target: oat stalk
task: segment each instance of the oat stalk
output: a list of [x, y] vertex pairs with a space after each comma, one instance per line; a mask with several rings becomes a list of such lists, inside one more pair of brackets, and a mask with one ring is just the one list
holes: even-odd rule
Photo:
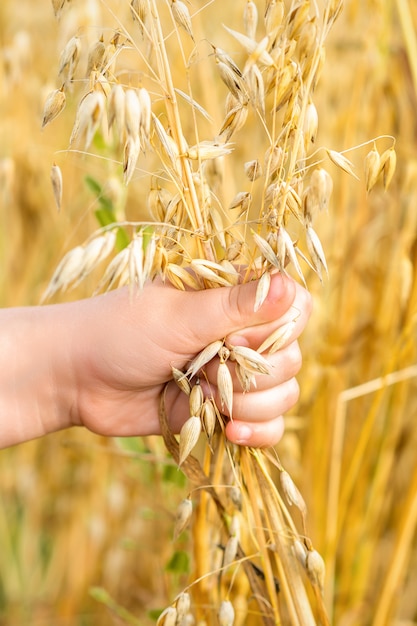
[[[123, 25], [107, 44], [101, 34], [88, 53], [86, 90], [80, 99], [69, 147], [74, 152], [79, 143], [85, 152], [90, 151], [96, 136], [110, 137], [119, 151], [124, 185], [131, 187], [145, 171], [151, 180], [146, 203], [150, 220], [133, 220], [110, 218], [90, 240], [68, 252], [55, 272], [46, 296], [78, 284], [105, 260], [108, 264], [98, 287], [101, 291], [128, 283], [133, 292], [158, 276], [180, 289], [217, 288], [260, 277], [255, 307], [259, 309], [267, 295], [272, 270], [294, 274], [304, 285], [313, 273], [323, 280], [329, 271], [324, 249], [313, 225], [318, 213], [328, 210], [333, 183], [325, 167], [327, 161], [349, 176], [357, 177], [354, 163], [340, 150], [316, 147], [319, 116], [313, 101], [323, 60], [325, 39], [344, 2], [329, 0], [322, 6], [315, 2], [267, 2], [263, 25], [257, 5], [251, 0], [242, 11], [241, 23], [232, 28], [225, 24], [216, 37], [225, 38], [226, 44], [209, 41], [200, 35], [201, 21], [211, 2], [195, 13], [182, 0], [131, 0], [129, 13], [134, 27]], [[242, 574], [247, 578], [264, 624], [285, 623], [293, 625], [328, 623], [323, 598], [323, 567], [321, 558], [308, 535], [306, 503], [291, 477], [274, 456], [248, 449], [237, 450], [224, 439], [224, 424], [233, 417], [233, 368], [244, 392], [256, 385], [256, 376], [271, 374], [264, 351], [275, 352], [285, 346], [297, 316], [268, 338], [257, 351], [226, 345], [222, 337], [205, 348], [182, 373], [174, 367], [172, 377], [189, 397], [190, 414], [177, 439], [168, 430], [163, 400], [161, 404], [161, 427], [166, 447], [188, 478], [203, 490], [195, 517], [194, 538], [201, 550], [195, 550], [197, 581], [191, 584], [197, 618], [210, 619], [203, 606], [217, 603], [222, 623], [232, 622], [233, 595]], [[79, 36], [70, 39], [61, 58], [61, 71], [67, 79], [48, 99], [43, 122], [45, 126], [62, 113], [82, 53]], [[365, 160], [365, 184], [368, 192], [382, 179], [387, 188], [395, 168], [395, 153], [392, 144], [380, 155], [376, 143]], [[199, 382], [209, 361], [218, 364], [219, 407], [210, 395], [204, 398]], [[192, 79], [201, 66], [218, 78], [212, 99], [221, 104], [217, 111], [210, 101], [200, 102], [207, 90]], [[142, 63], [136, 75], [116, 70], [125, 52], [135, 50]], [[224, 547], [224, 564], [221, 576], [203, 532], [210, 533], [211, 543]], [[253, 133], [253, 154], [239, 156], [241, 132]], [[201, 581], [207, 582], [207, 566], [218, 581], [218, 592], [211, 598]], [[160, 620], [178, 619], [178, 598]], [[180, 62], [186, 78], [186, 91], [173, 78]], [[201, 437], [206, 437], [202, 465], [194, 454]], [[243, 517], [246, 532], [237, 532], [229, 520]], [[279, 489], [270, 476], [277, 470], [281, 476]], [[320, 163], [312, 159], [321, 148], [326, 156]], [[55, 195], [60, 197], [61, 184], [55, 178]], [[256, 564], [244, 557], [256, 554]], [[186, 523], [190, 511], [187, 499]]]

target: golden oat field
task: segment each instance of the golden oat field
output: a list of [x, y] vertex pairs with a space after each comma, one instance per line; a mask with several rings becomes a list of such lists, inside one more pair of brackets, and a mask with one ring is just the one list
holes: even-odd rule
[[[287, 271], [306, 283], [314, 298], [313, 314], [300, 341], [303, 355], [299, 402], [286, 418], [286, 434], [275, 450], [279, 463], [267, 476], [285, 531], [271, 530], [274, 514], [262, 492], [262, 515], [256, 516], [259, 469], [243, 451], [233, 457], [245, 485], [246, 502], [232, 518], [230, 502], [217, 504], [229, 535], [228, 541], [203, 488], [193, 489], [160, 437], [112, 441], [76, 428], [0, 451], [0, 624], [7, 626], [62, 626], [259, 624], [361, 626], [410, 626], [417, 623], [417, 4], [412, 0], [253, 0], [132, 0], [1, 0], [0, 9], [0, 306], [39, 305], [62, 257], [118, 220], [119, 251], [128, 232], [135, 238], [150, 237], [147, 225], [150, 193], [167, 180], [172, 217], [153, 213], [153, 222], [171, 222], [163, 236], [180, 244], [170, 231], [189, 232], [181, 201], [173, 201], [177, 175], [186, 176], [203, 197], [203, 172], [211, 186], [210, 225], [216, 244], [196, 243], [211, 269], [238, 258], [228, 253], [239, 242], [241, 257], [263, 274], [280, 260], [279, 235], [286, 227], [297, 244], [285, 243], [291, 263]], [[100, 92], [99, 105], [110, 97], [115, 84], [143, 89], [152, 95], [152, 132], [143, 124], [139, 158], [129, 132], [123, 149], [112, 131], [83, 125], [90, 140], [80, 143], [75, 124], [83, 94]], [[276, 171], [290, 172], [281, 210], [267, 213], [268, 193], [256, 192], [262, 134], [256, 130], [258, 122], [280, 158], [289, 160]], [[167, 65], [181, 105], [191, 112], [182, 124], [197, 146], [175, 154], [176, 110], [164, 117], [160, 82]], [[172, 21], [163, 41], [169, 51], [155, 72], [144, 6]], [[226, 567], [224, 560], [236, 516], [245, 529], [245, 511], [265, 525], [254, 532], [259, 552], [243, 538]], [[312, 172], [325, 168], [332, 187], [310, 231]], [[74, 288], [49, 293], [53, 302], [92, 296], [104, 270], [95, 269]], [[273, 483], [284, 466], [304, 501], [283, 503]], [[282, 561], [278, 546], [291, 533], [301, 539], [304, 563]], [[93, 46], [112, 47], [117, 69], [87, 67]], [[194, 507], [192, 524], [178, 535], [175, 531], [178, 506], [190, 494]], [[83, 46], [79, 68], [73, 76], [62, 55], [74, 36]], [[50, 177], [53, 164], [63, 173], [62, 200], [58, 208]], [[307, 566], [313, 548], [326, 564], [324, 580]], [[164, 278], [181, 283], [189, 273], [167, 262]], [[263, 180], [280, 181], [269, 156]], [[217, 610], [224, 597], [234, 606], [234, 619]], [[318, 233], [324, 252], [315, 243], [310, 264], [303, 255]], [[183, 590], [190, 591], [191, 607], [180, 617]], [[259, 229], [250, 244], [242, 216]], [[308, 610], [289, 596], [297, 584]], [[214, 126], [221, 129], [215, 142], [204, 141]], [[222, 159], [227, 165], [223, 179], [214, 171]], [[321, 16], [330, 33], [319, 39]], [[273, 11], [281, 11], [279, 26], [271, 25]], [[255, 265], [256, 244], [263, 255], [262, 265]], [[248, 71], [245, 82], [231, 58]], [[246, 163], [244, 183], [235, 163]], [[194, 583], [204, 561], [210, 569]], [[158, 148], [159, 163], [146, 143]], [[263, 111], [262, 81], [268, 87]], [[287, 43], [280, 57], [277, 40]], [[217, 450], [215, 472], [222, 468]], [[194, 247], [193, 237], [180, 245]], [[259, 23], [250, 22], [256, 8]], [[65, 92], [65, 107], [57, 103]]]

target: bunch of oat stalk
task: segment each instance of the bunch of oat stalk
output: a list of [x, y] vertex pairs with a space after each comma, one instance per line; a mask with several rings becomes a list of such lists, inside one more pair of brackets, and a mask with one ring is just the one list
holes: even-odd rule
[[[148, 218], [138, 221], [124, 219], [104, 224], [88, 241], [69, 251], [56, 269], [44, 297], [77, 284], [106, 260], [107, 265], [96, 291], [129, 284], [133, 292], [157, 277], [181, 289], [214, 288], [260, 278], [255, 307], [259, 308], [267, 295], [272, 271], [291, 272], [305, 284], [304, 272], [322, 277], [327, 271], [326, 258], [313, 224], [315, 214], [328, 208], [333, 182], [324, 165], [329, 160], [354, 177], [353, 166], [343, 153], [315, 146], [319, 117], [312, 98], [324, 60], [324, 40], [342, 8], [342, 0], [324, 2], [267, 0], [263, 7], [251, 0], [234, 3], [230, 10], [236, 17], [233, 26], [218, 24], [211, 35], [202, 28], [213, 1], [197, 9], [179, 0], [126, 0], [126, 14], [102, 2], [117, 25], [105, 42], [104, 34], [90, 45], [84, 57], [83, 92], [79, 102], [68, 152], [88, 152], [98, 133], [120, 154], [124, 185], [134, 185], [144, 160], [149, 181]], [[219, 623], [225, 626], [241, 623], [308, 625], [328, 622], [323, 600], [324, 563], [308, 535], [306, 506], [299, 490], [274, 451], [231, 446], [224, 435], [224, 422], [233, 415], [233, 392], [230, 366], [234, 368], [245, 392], [256, 384], [256, 376], [271, 373], [265, 354], [279, 350], [290, 337], [297, 315], [277, 330], [256, 351], [227, 344], [222, 337], [205, 348], [183, 372], [173, 368], [173, 378], [189, 397], [190, 415], [177, 438], [169, 430], [162, 396], [160, 417], [165, 445], [194, 487], [178, 508], [175, 535], [191, 526], [194, 543], [194, 576], [188, 587], [160, 614], [159, 624]], [[72, 36], [62, 51], [59, 70], [61, 85], [46, 100], [42, 125], [48, 125], [64, 109], [68, 96], [72, 98], [84, 52], [82, 35]], [[396, 163], [392, 146], [380, 155], [375, 144], [366, 157], [366, 186], [369, 191], [380, 176], [388, 186]], [[204, 397], [199, 381], [204, 375], [204, 367], [214, 359], [218, 360], [219, 407], [211, 396]], [[56, 201], [62, 203], [62, 174], [55, 163], [51, 172]], [[66, 0], [53, 0], [54, 11], [60, 20], [68, 9]], [[249, 159], [245, 149], [248, 134], [254, 154]], [[182, 75], [180, 87], [173, 79], [180, 67]], [[296, 510], [293, 519], [287, 505]]]

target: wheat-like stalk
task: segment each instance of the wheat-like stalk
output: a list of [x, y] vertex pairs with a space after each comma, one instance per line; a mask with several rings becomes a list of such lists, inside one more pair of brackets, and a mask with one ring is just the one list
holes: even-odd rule
[[[325, 162], [332, 162], [342, 171], [356, 177], [352, 163], [342, 151], [317, 146], [318, 116], [313, 97], [324, 62], [325, 39], [342, 8], [343, 0], [319, 2], [267, 0], [265, 8], [250, 0], [230, 8], [236, 22], [205, 29], [207, 17], [222, 13], [214, 1], [197, 9], [179, 0], [131, 0], [122, 12], [103, 2], [116, 27], [92, 42], [83, 58], [83, 37], [78, 32], [68, 40], [61, 55], [59, 70], [60, 85], [47, 97], [42, 122], [45, 127], [62, 112], [78, 80], [81, 62], [85, 63], [82, 85], [86, 85], [78, 104], [68, 152], [90, 151], [98, 134], [119, 154], [121, 175], [126, 186], [134, 187], [137, 175], [150, 181], [146, 202], [149, 214], [141, 219], [110, 219], [84, 243], [69, 251], [56, 269], [44, 297], [76, 284], [107, 260], [107, 266], [96, 290], [104, 290], [125, 284], [137, 289], [158, 276], [180, 289], [199, 289], [233, 285], [256, 276], [260, 278], [256, 301], [258, 309], [267, 295], [271, 271], [292, 272], [303, 284], [312, 270], [321, 280], [328, 269], [325, 254], [314, 225], [315, 215], [328, 208], [333, 184]], [[324, 564], [308, 534], [306, 506], [302, 496], [275, 453], [232, 446], [223, 435], [224, 414], [233, 415], [233, 393], [228, 362], [233, 362], [244, 390], [249, 390], [256, 375], [269, 373], [268, 362], [261, 353], [279, 350], [292, 330], [295, 318], [270, 336], [257, 351], [227, 344], [221, 338], [204, 349], [184, 372], [173, 369], [173, 378], [189, 397], [190, 415], [177, 439], [169, 432], [162, 396], [159, 420], [167, 448], [200, 494], [195, 512], [189, 496], [179, 506], [176, 533], [193, 523], [195, 576], [185, 591], [160, 615], [159, 624], [184, 624], [193, 617], [213, 624], [252, 623], [305, 625], [328, 622], [323, 600]], [[380, 177], [388, 187], [396, 165], [393, 145], [380, 154], [375, 143], [365, 159], [365, 185], [369, 192]], [[218, 407], [210, 396], [205, 398], [198, 381], [214, 356], [219, 360], [217, 380], [221, 401]], [[58, 207], [62, 202], [62, 178], [55, 162], [50, 173]], [[66, 0], [53, 1], [56, 16], [64, 19]], [[207, 438], [201, 460], [192, 454], [201, 437]]]

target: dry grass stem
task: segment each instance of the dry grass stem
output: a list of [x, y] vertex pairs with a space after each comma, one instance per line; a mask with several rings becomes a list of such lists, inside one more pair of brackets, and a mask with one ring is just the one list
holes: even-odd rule
[[[131, 0], [124, 11], [114, 10], [111, 1], [101, 3], [115, 24], [106, 29], [98, 24], [89, 35], [82, 29], [66, 36], [57, 71], [58, 88], [46, 98], [41, 126], [47, 127], [71, 102], [77, 112], [68, 141], [69, 154], [83, 150], [86, 159], [98, 152], [105, 157], [107, 166], [124, 186], [125, 205], [115, 201], [105, 186], [97, 192], [99, 230], [64, 256], [45, 291], [46, 299], [98, 273], [96, 293], [129, 284], [133, 295], [156, 277], [182, 290], [229, 287], [258, 277], [255, 310], [267, 299], [273, 271], [293, 276], [303, 285], [327, 282], [328, 268], [338, 264], [335, 252], [325, 260], [329, 236], [322, 238], [326, 215], [342, 179], [365, 177], [361, 187], [372, 198], [396, 185], [393, 178], [397, 163], [394, 140], [387, 136], [357, 141], [357, 153], [365, 148], [362, 168], [345, 154], [354, 146], [331, 148], [321, 135], [320, 80], [325, 82], [325, 43], [344, 5], [341, 0], [320, 2], [268, 0], [264, 6], [253, 0], [229, 6], [219, 28], [212, 27], [216, 1], [196, 7], [180, 0]], [[161, 428], [167, 449], [188, 479], [198, 488], [198, 502], [194, 510], [190, 497], [183, 499], [177, 512], [174, 535], [177, 540], [187, 527], [195, 542], [193, 567], [196, 576], [160, 615], [157, 623], [251, 623], [297, 625], [329, 624], [323, 593], [326, 587], [324, 559], [314, 547], [308, 532], [319, 533], [317, 527], [307, 528], [307, 502], [290, 473], [273, 454], [232, 446], [224, 436], [226, 420], [233, 419], [234, 380], [245, 393], [256, 387], [257, 377], [272, 374], [270, 362], [262, 353], [274, 354], [291, 340], [299, 313], [273, 332], [256, 350], [230, 345], [221, 337], [204, 348], [182, 371], [172, 368], [172, 377], [187, 398], [189, 413], [177, 440], [169, 430], [163, 401], [161, 405]], [[62, 206], [62, 179], [60, 169], [54, 165], [51, 176], [56, 204]], [[208, 392], [207, 365], [217, 369], [216, 388]], [[61, 18], [70, 8], [65, 1], [53, 1], [54, 14]], [[337, 499], [340, 472], [330, 484], [331, 499]], [[338, 537], [340, 520], [328, 524], [332, 542]], [[341, 232], [341, 248], [352, 224]], [[348, 305], [346, 309], [345, 332], [349, 333]]]

